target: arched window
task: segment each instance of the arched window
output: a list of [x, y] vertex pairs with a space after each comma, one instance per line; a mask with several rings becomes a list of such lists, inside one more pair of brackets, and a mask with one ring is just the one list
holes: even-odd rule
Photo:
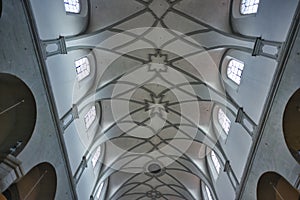
[[96, 200], [100, 200], [100, 196], [103, 189], [104, 183], [103, 181], [100, 185], [96, 194]]
[[219, 174], [221, 166], [218, 158], [214, 151], [211, 151], [211, 156], [213, 164], [216, 170], [217, 174]]
[[207, 197], [207, 200], [213, 200], [210, 190], [206, 185], [205, 188], [206, 193]]
[[252, 14], [257, 13], [259, 4], [259, 0], [242, 0], [241, 3], [240, 10], [241, 14], [245, 15], [248, 14]]
[[87, 57], [85, 57], [75, 61], [75, 65], [76, 69], [77, 77], [79, 81], [83, 79], [89, 75], [90, 73], [90, 67], [89, 62]]
[[218, 121], [225, 133], [228, 135], [230, 128], [231, 123], [230, 119], [226, 116], [225, 112], [221, 109], [219, 109], [218, 112]]
[[84, 117], [84, 120], [86, 128], [87, 129], [90, 127], [96, 118], [96, 110], [95, 106], [92, 106], [89, 111], [88, 111]]
[[244, 63], [241, 61], [235, 60], [237, 59], [231, 59], [228, 64], [227, 69], [227, 77], [237, 84], [239, 85], [241, 80], [242, 74], [244, 67]]
[[79, 0], [64, 0], [65, 11], [70, 13], [74, 13], [76, 14], [80, 13], [80, 4]]
[[95, 152], [93, 156], [91, 162], [92, 162], [92, 166], [94, 169], [100, 157], [101, 153], [101, 148], [99, 145]]

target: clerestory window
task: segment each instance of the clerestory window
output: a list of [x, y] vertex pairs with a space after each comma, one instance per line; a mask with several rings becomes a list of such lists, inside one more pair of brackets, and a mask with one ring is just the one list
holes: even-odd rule
[[65, 11], [69, 13], [73, 13], [77, 14], [80, 13], [80, 4], [79, 0], [64, 0]]
[[231, 123], [231, 121], [230, 120], [222, 109], [219, 109], [218, 112], [218, 121], [224, 132], [228, 135], [230, 129]]
[[91, 162], [92, 162], [92, 166], [94, 169], [100, 157], [101, 153], [101, 148], [102, 147], [98, 146], [93, 156]]
[[205, 189], [208, 200], [213, 200], [210, 190], [206, 185], [205, 188]]
[[103, 181], [100, 185], [96, 194], [96, 200], [100, 200], [100, 196], [104, 185]]
[[90, 127], [95, 120], [96, 118], [96, 110], [95, 106], [92, 106], [89, 111], [88, 111], [84, 117], [84, 120], [86, 128], [87, 129]]
[[214, 166], [217, 172], [217, 174], [219, 174], [221, 167], [219, 160], [217, 156], [214, 151], [211, 151], [211, 156], [213, 163]]
[[236, 59], [231, 59], [228, 64], [227, 69], [227, 77], [230, 79], [238, 85], [240, 85], [241, 79], [242, 78], [242, 74], [244, 67], [244, 63], [242, 61], [234, 60]]
[[75, 65], [76, 69], [77, 77], [79, 81], [87, 77], [90, 73], [90, 67], [89, 62], [87, 57], [85, 57], [75, 61]]
[[253, 14], [257, 13], [259, 5], [259, 0], [242, 0], [241, 3], [240, 10], [241, 14], [245, 15], [249, 14]]

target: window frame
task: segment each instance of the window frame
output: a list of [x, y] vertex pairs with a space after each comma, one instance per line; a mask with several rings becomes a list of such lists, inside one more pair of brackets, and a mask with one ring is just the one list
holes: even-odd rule
[[[222, 108], [219, 108], [217, 112], [217, 116], [219, 125], [220, 125], [222, 130], [226, 135], [227, 137], [230, 131], [231, 125], [231, 121], [228, 116], [227, 117], [225, 110], [224, 112]], [[226, 124], [226, 125], [223, 124], [227, 123]]]
[[104, 186], [104, 182], [102, 182], [99, 186], [95, 195], [96, 200], [100, 200], [101, 194], [103, 190]]
[[99, 162], [101, 155], [102, 151], [101, 150], [101, 146], [98, 146], [94, 152], [91, 159], [92, 167], [94, 170], [96, 167], [98, 162]]
[[[245, 8], [250, 7], [256, 6], [257, 4], [257, 7], [255, 11], [253, 12], [248, 11], [244, 12], [243, 11], [243, 5], [248, 4], [246, 3], [250, 3], [248, 2], [252, 0], [240, 0], [240, 2], [239, 11], [242, 16], [253, 15], [254, 15], [258, 13], [260, 0], [253, 0], [255, 3], [253, 5], [245, 6]], [[257, 1], [259, 2], [256, 2]]]
[[[242, 78], [244, 67], [245, 69], [245, 64], [244, 62], [234, 58], [231, 58], [228, 62], [226, 69], [226, 75], [229, 80], [233, 82], [237, 85], [240, 86]], [[239, 79], [238, 81], [235, 77], [238, 77]]]
[[81, 81], [88, 77], [91, 73], [91, 69], [89, 59], [86, 57], [82, 57], [82, 58], [75, 60], [74, 64], [75, 66], [76, 73], [76, 77], [78, 81]]
[[97, 117], [97, 114], [96, 107], [94, 104], [86, 113], [84, 116], [84, 121], [86, 129], [87, 131], [90, 128], [95, 121]]
[[[80, 14], [81, 10], [81, 1], [79, 0], [64, 0], [64, 8], [66, 13], [71, 14]], [[71, 5], [72, 7], [73, 8], [78, 6], [78, 9], [76, 10], [73, 9], [73, 12], [72, 9], [67, 8], [66, 5]], [[69, 4], [73, 2], [74, 2], [78, 5], [71, 4]]]
[[205, 187], [205, 191], [207, 199], [208, 200], [213, 200], [213, 198], [210, 190], [208, 186], [206, 184]]
[[212, 150], [210, 154], [210, 157], [212, 161], [213, 165], [217, 175], [219, 175], [221, 170], [221, 164], [219, 159], [215, 152]]

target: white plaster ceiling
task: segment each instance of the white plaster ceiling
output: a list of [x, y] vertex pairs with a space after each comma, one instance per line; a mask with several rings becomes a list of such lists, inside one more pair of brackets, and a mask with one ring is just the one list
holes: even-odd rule
[[[173, 199], [205, 199], [204, 184], [209, 187], [214, 198], [228, 200], [235, 195], [234, 188], [227, 190], [230, 184], [226, 173], [222, 171], [219, 180], [216, 179], [211, 165], [206, 156], [213, 148], [218, 155], [223, 166], [228, 158], [232, 162], [232, 166], [240, 181], [252, 141], [246, 130], [238, 124], [234, 123], [239, 107], [246, 107], [243, 103], [254, 99], [251, 93], [257, 92], [257, 107], [248, 110], [253, 121], [258, 122], [278, 61], [271, 58], [257, 57], [255, 65], [252, 69], [250, 63], [243, 75], [246, 82], [239, 85], [240, 90], [233, 90], [224, 80], [221, 61], [230, 48], [241, 52], [234, 55], [248, 60], [254, 59], [251, 54], [257, 37], [262, 35], [269, 37], [270, 30], [260, 29], [261, 35], [253, 33], [243, 36], [243, 25], [237, 33], [233, 31], [230, 11], [233, 5], [240, 1], [219, 0], [106, 0], [85, 2], [83, 8], [89, 14], [81, 15], [77, 25], [75, 15], [68, 15], [61, 21], [68, 21], [65, 27], [57, 22], [50, 23], [54, 26], [45, 33], [47, 29], [38, 10], [39, 2], [32, 0], [33, 8], [41, 38], [53, 39], [61, 33], [66, 36], [67, 55], [57, 55], [47, 58], [47, 67], [59, 115], [61, 119], [74, 105], [78, 107], [79, 119], [74, 120], [77, 136], [84, 150], [83, 154], [78, 153], [74, 156], [80, 158], [84, 155], [89, 155], [101, 144], [103, 164], [90, 191], [94, 196], [100, 183], [105, 182], [105, 199]], [[233, 127], [226, 142], [216, 125], [216, 107], [226, 108]], [[91, 75], [83, 81], [78, 82], [72, 62], [77, 59], [87, 55], [91, 64]], [[85, 111], [96, 101], [97, 105], [97, 122], [87, 132], [82, 125]], [[261, 75], [256, 63], [264, 64], [270, 73], [266, 75]], [[286, 32], [273, 36], [281, 41], [285, 40]], [[255, 73], [257, 74], [257, 86], [250, 81]], [[246, 30], [251, 26], [256, 30], [256, 23], [246, 23]], [[71, 154], [74, 147], [71, 143], [67, 148]], [[73, 160], [75, 170], [80, 163]], [[154, 173], [149, 172], [150, 165], [155, 168]], [[276, 0], [276, 7], [281, 6]], [[242, 89], [247, 94], [242, 96]], [[57, 7], [64, 4], [56, 3]], [[62, 15], [61, 7], [58, 12]]]

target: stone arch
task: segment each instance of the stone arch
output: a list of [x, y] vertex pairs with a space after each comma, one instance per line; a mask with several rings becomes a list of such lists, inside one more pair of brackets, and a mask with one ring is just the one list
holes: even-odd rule
[[257, 189], [257, 200], [280, 200], [285, 199], [294, 200], [298, 200], [300, 196], [299, 193], [285, 178], [278, 174], [274, 172], [265, 172], [260, 178], [258, 182]]
[[300, 119], [300, 89], [298, 89], [290, 98], [287, 104], [284, 112], [283, 121], [283, 130], [285, 141], [293, 157], [300, 163], [300, 136], [299, 131], [300, 133], [300, 127], [299, 123]]
[[15, 156], [19, 154], [27, 144], [31, 137], [35, 126], [36, 120], [36, 103], [33, 94], [30, 89], [22, 80], [15, 76], [10, 74], [0, 73], [0, 124], [1, 128], [0, 143], [0, 152], [4, 155], [11, 154]]
[[47, 163], [41, 163], [34, 167], [23, 177], [19, 181], [12, 185], [5, 191], [3, 193], [2, 197], [0, 195], [0, 200], [3, 197], [6, 200], [17, 200], [21, 199], [32, 200], [37, 200], [41, 199], [46, 200], [51, 200], [55, 199], [55, 196], [57, 184], [57, 179], [56, 172], [54, 168], [51, 164]]

